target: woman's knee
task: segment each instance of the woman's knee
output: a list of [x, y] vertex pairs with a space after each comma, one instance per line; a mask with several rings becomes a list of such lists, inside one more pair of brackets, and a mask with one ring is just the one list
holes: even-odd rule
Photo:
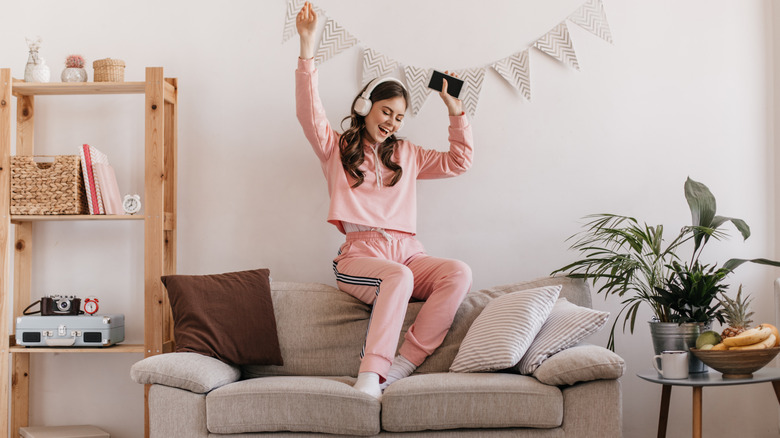
[[412, 271], [408, 267], [403, 265], [399, 265], [397, 271], [391, 276], [393, 282], [397, 284], [397, 287], [402, 288], [409, 291], [410, 295], [414, 284], [414, 275]]
[[406, 266], [400, 264], [393, 267], [393, 269], [389, 270], [382, 276], [380, 288], [389, 288], [410, 296], [414, 286], [414, 276], [411, 270]]
[[447, 268], [450, 273], [449, 276], [454, 280], [463, 285], [467, 293], [470, 288], [472, 283], [472, 271], [469, 265], [462, 261], [453, 259], [448, 261]]

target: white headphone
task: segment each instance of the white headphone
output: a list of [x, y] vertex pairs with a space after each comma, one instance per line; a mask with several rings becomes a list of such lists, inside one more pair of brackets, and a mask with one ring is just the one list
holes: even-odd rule
[[370, 99], [371, 94], [378, 85], [384, 82], [392, 81], [398, 83], [406, 92], [406, 88], [400, 80], [390, 77], [380, 78], [378, 77], [370, 81], [365, 90], [356, 100], [353, 107], [354, 111], [359, 115], [366, 117], [368, 115], [372, 107], [372, 103]]

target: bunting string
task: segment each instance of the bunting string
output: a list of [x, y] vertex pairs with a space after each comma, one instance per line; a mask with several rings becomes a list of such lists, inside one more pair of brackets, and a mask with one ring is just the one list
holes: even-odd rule
[[[607, 19], [602, 0], [587, 0], [570, 15], [531, 44], [531, 46], [485, 66], [462, 69], [454, 72], [465, 82], [460, 97], [463, 102], [465, 111], [472, 117], [476, 114], [477, 107], [487, 69], [491, 68], [527, 100], [531, 101], [530, 58], [530, 48], [535, 49], [576, 70], [581, 70], [568, 25], [567, 21], [577, 25], [612, 45], [613, 39]], [[412, 115], [417, 115], [432, 91], [427, 85], [433, 70], [432, 68], [413, 66], [394, 60], [370, 47], [362, 47], [362, 69], [361, 82], [364, 87], [372, 78], [389, 76], [399, 69], [403, 71], [404, 81], [410, 94], [410, 108]], [[319, 65], [357, 45], [365, 46], [346, 29], [330, 17], [327, 17], [315, 56], [315, 63]], [[295, 18], [306, 0], [287, 0], [283, 30], [282, 43], [286, 42], [296, 33]], [[314, 6], [315, 11], [321, 16], [326, 15], [322, 9]]]

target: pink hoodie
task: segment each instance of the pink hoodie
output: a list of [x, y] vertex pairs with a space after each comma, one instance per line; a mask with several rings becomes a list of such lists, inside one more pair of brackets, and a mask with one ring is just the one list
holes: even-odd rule
[[330, 198], [328, 221], [344, 233], [341, 221], [416, 234], [416, 180], [441, 178], [457, 176], [468, 170], [472, 164], [473, 144], [471, 128], [465, 115], [450, 117], [449, 137], [450, 149], [446, 152], [424, 149], [405, 140], [399, 140], [392, 159], [403, 168], [403, 175], [395, 185], [378, 187], [375, 168], [381, 169], [380, 181], [390, 181], [393, 173], [382, 165], [375, 167], [376, 156], [372, 145], [365, 144], [365, 159], [360, 168], [364, 173], [364, 182], [356, 188], [350, 188], [353, 182], [343, 169], [340, 156], [339, 143], [340, 135], [331, 128], [319, 97], [318, 88], [318, 74], [312, 59], [299, 59], [296, 74], [296, 96], [297, 116], [306, 136], [319, 159], [327, 182]]

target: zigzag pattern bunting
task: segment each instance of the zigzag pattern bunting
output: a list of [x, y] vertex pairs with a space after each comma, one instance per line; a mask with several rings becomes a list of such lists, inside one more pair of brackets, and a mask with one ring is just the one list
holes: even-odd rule
[[431, 69], [427, 69], [410, 66], [404, 66], [404, 70], [407, 88], [409, 92], [411, 101], [411, 108], [412, 115], [417, 115], [432, 90], [426, 86], [431, 74]]
[[358, 40], [332, 19], [328, 19], [325, 26], [318, 50], [314, 58], [315, 64], [319, 65], [343, 51], [356, 45]]
[[397, 62], [371, 48], [363, 50], [363, 68], [362, 85], [365, 86], [368, 82], [377, 77], [382, 77], [387, 76], [397, 68], [398, 64]]
[[472, 117], [475, 115], [479, 98], [484, 80], [486, 69], [484, 68], [474, 68], [470, 69], [454, 71], [458, 78], [464, 80], [464, 84], [459, 97], [463, 103], [465, 111]]
[[529, 58], [529, 50], [527, 49], [496, 62], [492, 66], [503, 78], [517, 89], [529, 101], [531, 97]]
[[604, 9], [601, 0], [589, 0], [570, 16], [569, 20], [608, 42], [613, 43], [611, 32], [609, 27]]
[[535, 42], [534, 47], [579, 71], [579, 66], [576, 55], [567, 26], [565, 22], [562, 22]]
[[[566, 21], [563, 21], [533, 43], [533, 47], [579, 71], [580, 67]], [[490, 64], [494, 70], [521, 93], [529, 101], [531, 97], [529, 47], [519, 52]], [[358, 44], [359, 40], [332, 19], [327, 18], [314, 61], [319, 65], [342, 52]], [[567, 19], [606, 41], [614, 43], [603, 5], [603, 0], [583, 0], [582, 4]], [[432, 91], [427, 86], [432, 69], [403, 65], [406, 83], [410, 94], [410, 110], [412, 115], [417, 115]], [[364, 48], [362, 63], [362, 85], [365, 86], [372, 78], [389, 76], [402, 64], [371, 48]], [[485, 75], [486, 66], [461, 70], [456, 72], [465, 82], [460, 98], [463, 102], [465, 111], [471, 116], [475, 115]], [[305, 0], [286, 0], [286, 9], [282, 40], [283, 44], [296, 33], [295, 21], [298, 12], [303, 6]], [[315, 6], [315, 12], [324, 17], [324, 12]]]

